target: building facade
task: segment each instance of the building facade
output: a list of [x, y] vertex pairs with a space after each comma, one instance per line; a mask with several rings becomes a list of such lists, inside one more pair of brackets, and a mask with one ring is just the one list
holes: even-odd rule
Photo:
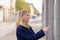
[[0, 15], [1, 13], [0, 20], [1, 18], [0, 22], [3, 21], [8, 21], [9, 19], [9, 15], [13, 13], [11, 12], [15, 13], [15, 0], [4, 0], [6, 1], [0, 0]]

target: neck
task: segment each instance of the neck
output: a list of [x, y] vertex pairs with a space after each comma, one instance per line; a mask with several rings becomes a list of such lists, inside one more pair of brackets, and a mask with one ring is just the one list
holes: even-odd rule
[[23, 26], [29, 28], [28, 22], [23, 22], [23, 24], [22, 22]]

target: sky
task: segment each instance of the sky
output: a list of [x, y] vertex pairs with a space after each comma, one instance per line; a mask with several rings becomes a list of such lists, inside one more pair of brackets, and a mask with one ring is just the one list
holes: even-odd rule
[[29, 3], [33, 3], [35, 8], [41, 13], [42, 13], [42, 0], [24, 0]]
[[4, 6], [8, 6], [9, 8], [10, 0], [0, 0], [0, 5]]

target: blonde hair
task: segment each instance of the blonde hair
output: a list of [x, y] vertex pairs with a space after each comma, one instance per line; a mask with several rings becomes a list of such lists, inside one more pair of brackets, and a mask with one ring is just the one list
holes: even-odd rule
[[22, 24], [22, 20], [23, 14], [24, 16], [27, 12], [30, 13], [28, 11], [24, 9], [25, 10], [20, 10], [18, 16], [17, 20], [16, 21], [16, 26], [18, 26]]

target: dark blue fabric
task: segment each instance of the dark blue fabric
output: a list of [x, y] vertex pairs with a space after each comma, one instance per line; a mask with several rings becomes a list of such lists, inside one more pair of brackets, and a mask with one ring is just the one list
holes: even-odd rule
[[46, 35], [45, 34], [43, 30], [41, 30], [35, 34], [31, 27], [29, 28], [27, 28], [21, 25], [19, 25], [16, 30], [16, 32], [17, 40], [37, 40], [42, 37]]

